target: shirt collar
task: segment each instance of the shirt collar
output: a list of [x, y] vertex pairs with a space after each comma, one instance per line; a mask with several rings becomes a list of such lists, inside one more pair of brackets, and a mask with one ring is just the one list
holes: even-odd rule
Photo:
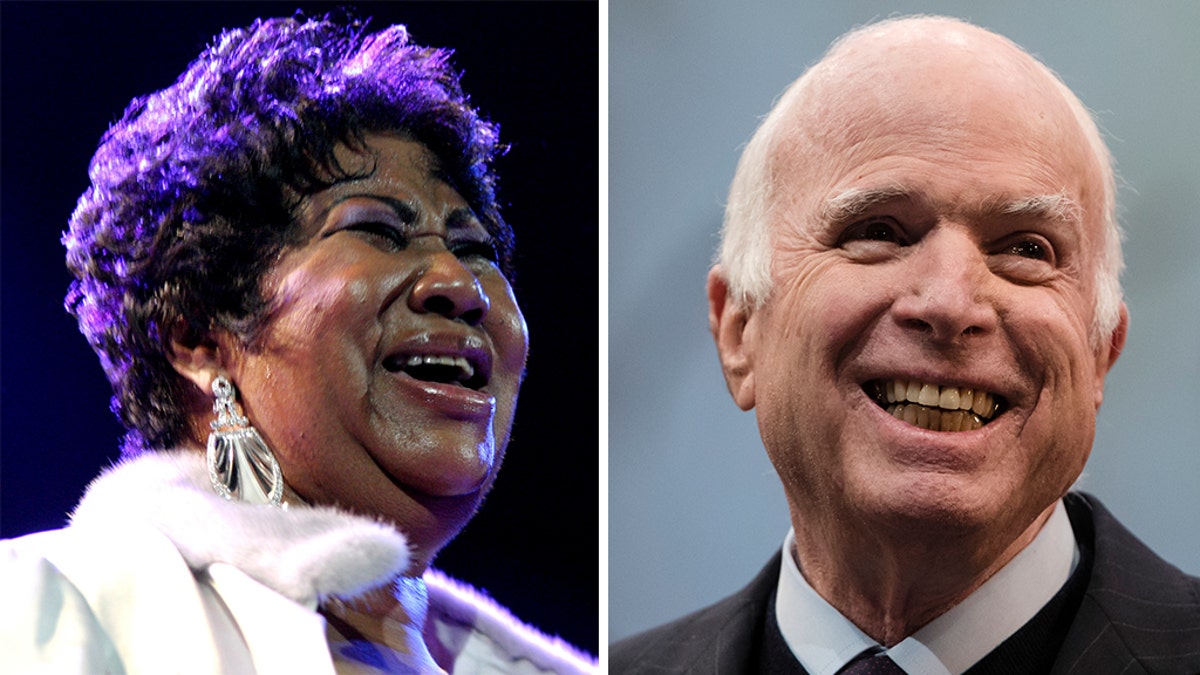
[[[960, 673], [971, 667], [1031, 619], [1065, 584], [1078, 561], [1078, 547], [1061, 499], [1035, 539], [966, 599], [885, 652], [908, 673], [948, 675]], [[795, 544], [794, 531], [789, 531], [784, 543], [781, 572], [776, 593], [776, 612], [779, 629], [794, 655], [811, 675], [833, 675], [861, 652], [881, 650], [880, 646], [813, 590], [799, 570], [791, 552]]]

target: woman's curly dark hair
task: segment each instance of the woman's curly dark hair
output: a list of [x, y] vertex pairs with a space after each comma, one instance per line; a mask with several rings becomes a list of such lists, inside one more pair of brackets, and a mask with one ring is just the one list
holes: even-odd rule
[[366, 133], [394, 132], [422, 143], [438, 157], [443, 176], [469, 203], [497, 241], [503, 271], [510, 275], [512, 232], [499, 215], [492, 162], [501, 151], [496, 126], [481, 118], [461, 89], [447, 51], [412, 45], [403, 25], [366, 36], [363, 21], [260, 19], [248, 28], [223, 32], [170, 88], [135, 100], [105, 135], [90, 165], [91, 186], [81, 197], [63, 239], [68, 266], [75, 276], [64, 303], [99, 356], [114, 390], [112, 408], [126, 426], [125, 453], [173, 447], [187, 435], [182, 382], [168, 360], [172, 332], [199, 337], [220, 326], [248, 340], [266, 316], [259, 281], [277, 254], [300, 237], [294, 211], [302, 198], [348, 177], [333, 155], [339, 143], [361, 150]]

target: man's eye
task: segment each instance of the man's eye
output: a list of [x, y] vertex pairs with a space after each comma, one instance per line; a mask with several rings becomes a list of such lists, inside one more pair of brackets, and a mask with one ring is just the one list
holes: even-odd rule
[[995, 248], [996, 254], [991, 257], [993, 270], [998, 274], [1016, 283], [1025, 284], [1043, 283], [1052, 278], [1059, 265], [1058, 255], [1050, 241], [1038, 234], [1022, 232], [999, 242]]
[[902, 229], [894, 221], [875, 219], [853, 224], [844, 230], [838, 241], [838, 246], [843, 248], [854, 242], [875, 242], [895, 244], [901, 246], [906, 246], [910, 243]]
[[1015, 243], [1008, 247], [1007, 252], [1016, 256], [1038, 260], [1048, 260], [1050, 257], [1050, 253], [1047, 247], [1036, 241], [1026, 240]]
[[1057, 264], [1057, 254], [1052, 244], [1044, 237], [1036, 233], [1020, 232], [1013, 235], [998, 243], [997, 250], [1002, 255], [1009, 256], [1026, 261], [1038, 261], [1048, 263], [1053, 266]]
[[374, 238], [378, 238], [391, 249], [400, 250], [407, 246], [407, 240], [402, 233], [395, 228], [384, 223], [376, 222], [363, 222], [353, 224], [345, 228], [346, 230], [364, 233]]

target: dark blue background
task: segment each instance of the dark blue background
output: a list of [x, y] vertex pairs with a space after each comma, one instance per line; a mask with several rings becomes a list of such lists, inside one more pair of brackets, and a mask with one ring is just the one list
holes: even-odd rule
[[[595, 653], [598, 640], [598, 61], [598, 9], [596, 3], [443, 4], [362, 3], [357, 8], [377, 26], [404, 22], [418, 43], [452, 48], [473, 101], [498, 123], [512, 151], [499, 162], [504, 213], [518, 235], [518, 295], [532, 332], [529, 369], [504, 470], [478, 517], [439, 557], [437, 566], [488, 591], [521, 618]], [[86, 167], [100, 137], [133, 97], [168, 86], [222, 28], [246, 25], [259, 16], [288, 15], [297, 7], [314, 16], [334, 8], [325, 3], [5, 3], [0, 4], [2, 87], [0, 241], [0, 389], [0, 480], [0, 535], [7, 537], [61, 526], [90, 478], [118, 456], [119, 424], [107, 408], [111, 392], [96, 359], [61, 303], [69, 280], [58, 239], [87, 181]]]

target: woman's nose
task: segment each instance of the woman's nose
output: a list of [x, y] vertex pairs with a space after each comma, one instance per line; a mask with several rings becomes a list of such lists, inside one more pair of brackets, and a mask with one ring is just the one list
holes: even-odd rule
[[450, 251], [444, 249], [429, 254], [425, 265], [419, 273], [409, 297], [410, 308], [419, 313], [434, 313], [475, 326], [482, 322], [490, 309], [490, 302], [477, 277]]
[[893, 303], [892, 314], [901, 327], [926, 333], [934, 342], [951, 343], [965, 336], [989, 334], [996, 329], [998, 322], [997, 309], [989, 299], [990, 272], [985, 255], [973, 239], [954, 230], [932, 234], [918, 245], [922, 248], [911, 257], [901, 294]]

